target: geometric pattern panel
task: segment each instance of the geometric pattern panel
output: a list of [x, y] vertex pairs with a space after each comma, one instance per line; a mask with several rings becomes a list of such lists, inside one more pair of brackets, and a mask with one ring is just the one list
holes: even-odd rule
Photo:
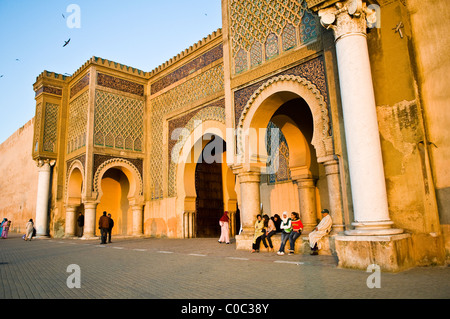
[[56, 104], [47, 103], [45, 109], [45, 116], [43, 142], [43, 147], [44, 151], [55, 153], [56, 152], [57, 132], [58, 110], [58, 105]]
[[[285, 137], [281, 130], [272, 122], [270, 122], [267, 128], [267, 132], [270, 133], [271, 129], [278, 129], [278, 143], [272, 143], [271, 138], [272, 134], [267, 134], [266, 139], [266, 146], [268, 155], [270, 155], [267, 162], [268, 172], [268, 184], [274, 184], [278, 182], [283, 182], [291, 180], [291, 172], [289, 166], [289, 148]], [[277, 146], [278, 148], [273, 154], [270, 146]], [[271, 169], [274, 171], [269, 171]]]
[[212, 95], [223, 91], [224, 87], [224, 81], [223, 64], [219, 64], [165, 92], [151, 100], [151, 125], [150, 130], [152, 143], [151, 147], [150, 162], [150, 171], [152, 187], [151, 192], [154, 199], [162, 197], [163, 191], [163, 125], [163, 120], [164, 116], [183, 107], [204, 99]]
[[[252, 66], [262, 63], [266, 60], [277, 56], [279, 53], [278, 43], [282, 43], [283, 52], [300, 45], [303, 45], [316, 39], [319, 31], [318, 20], [307, 8], [307, 4], [305, 0], [231, 0], [229, 10], [229, 16], [232, 57], [236, 66], [243, 62], [243, 53], [248, 54]], [[263, 50], [266, 53], [261, 62], [258, 61], [258, 57], [253, 50], [259, 46], [264, 46]], [[237, 74], [237, 68], [233, 71]], [[242, 68], [238, 70], [242, 73]]]
[[80, 149], [86, 145], [87, 119], [87, 114], [89, 95], [89, 89], [79, 96], [69, 104], [69, 111], [68, 132], [67, 153], [69, 154], [76, 150]]
[[33, 148], [33, 152], [37, 152], [39, 150], [40, 134], [41, 124], [42, 118], [41, 120], [42, 114], [42, 103], [38, 103], [36, 107], [36, 113], [34, 121], [34, 129]]
[[144, 101], [98, 90], [96, 90], [96, 95], [94, 117], [94, 145], [126, 150], [143, 151], [144, 122]]

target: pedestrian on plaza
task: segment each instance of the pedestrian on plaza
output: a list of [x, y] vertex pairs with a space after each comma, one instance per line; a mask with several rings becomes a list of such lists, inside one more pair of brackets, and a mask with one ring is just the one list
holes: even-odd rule
[[84, 226], [84, 215], [80, 212], [79, 211], [79, 215], [77, 219], [78, 229], [78, 237], [82, 237], [83, 236]]
[[320, 222], [315, 228], [309, 235], [309, 239], [311, 250], [311, 255], [318, 255], [318, 250], [321, 249], [321, 245], [320, 240], [330, 232], [332, 225], [332, 220], [328, 210], [324, 208], [321, 212], [322, 216], [322, 220]]
[[297, 212], [292, 212], [291, 215], [292, 232], [289, 235], [289, 240], [290, 246], [289, 255], [290, 255], [294, 254], [295, 246], [295, 242], [297, 239], [301, 234], [303, 229], [303, 225], [301, 221]]
[[114, 226], [114, 222], [112, 218], [111, 219], [111, 214], [108, 214], [109, 227], [108, 228], [108, 243], [111, 243], [111, 239], [112, 229]]
[[99, 227], [101, 234], [101, 244], [106, 244], [106, 242], [109, 226], [109, 219], [108, 219], [106, 211], [104, 211], [102, 216], [100, 217], [99, 222]]
[[29, 219], [29, 220], [26, 225], [26, 234], [24, 240], [27, 241], [31, 241], [33, 236], [34, 230], [34, 224], [32, 219]]
[[3, 229], [1, 235], [1, 236], [3, 239], [7, 239], [11, 223], [11, 220], [6, 220], [3, 224]]
[[3, 219], [0, 225], [0, 236], [1, 236], [3, 229], [4, 224], [7, 222], [7, 218], [3, 218]]
[[229, 222], [228, 211], [225, 211], [222, 217], [220, 218], [219, 223], [219, 224], [221, 228], [221, 233], [220, 237], [218, 241], [219, 243], [223, 243], [230, 244], [229, 233]]
[[285, 255], [284, 250], [286, 243], [289, 238], [290, 233], [292, 230], [291, 218], [288, 217], [288, 213], [286, 211], [282, 213], [280, 228], [281, 230], [281, 244], [278, 252], [276, 253], [279, 255]]
[[280, 224], [281, 226], [281, 217], [277, 214], [275, 214], [275, 215], [270, 218], [273, 220], [273, 221], [275, 225], [276, 229], [276, 233], [280, 233], [281, 231]]
[[[271, 238], [276, 232], [276, 227], [274, 222], [273, 219], [269, 218], [267, 214], [263, 216], [264, 222], [265, 232], [262, 237], [262, 241], [265, 247], [270, 249], [268, 249], [268, 251], [273, 252], [274, 250]], [[267, 243], [266, 241], [267, 238]]]
[[257, 221], [255, 222], [254, 229], [255, 229], [254, 234], [253, 242], [252, 247], [252, 253], [259, 252], [260, 245], [262, 237], [265, 231], [264, 228], [264, 222], [263, 222], [261, 214], [258, 214], [257, 217]]

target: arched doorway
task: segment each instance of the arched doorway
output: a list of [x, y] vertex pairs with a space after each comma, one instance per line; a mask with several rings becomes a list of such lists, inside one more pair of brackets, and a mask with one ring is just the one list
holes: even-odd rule
[[84, 203], [90, 207], [86, 213], [88, 220], [89, 232], [86, 231], [88, 237], [95, 236], [96, 223], [104, 211], [111, 213], [114, 223], [113, 234], [120, 235], [124, 235], [143, 236], [143, 184], [141, 174], [137, 167], [128, 160], [121, 158], [113, 158], [104, 162], [99, 166], [94, 175], [93, 192], [96, 196], [95, 202], [88, 202]]
[[82, 203], [83, 181], [84, 180], [83, 173], [83, 167], [80, 161], [74, 161], [69, 168], [68, 178], [66, 186], [66, 203], [65, 207], [66, 211], [65, 230], [65, 237], [82, 236], [82, 228], [78, 227], [77, 219], [80, 213], [84, 214], [84, 206]]
[[112, 235], [126, 235], [130, 232], [129, 227], [130, 223], [127, 221], [132, 220], [131, 214], [132, 214], [129, 203], [128, 196], [130, 185], [128, 178], [119, 168], [109, 168], [103, 175], [101, 181], [101, 187], [103, 195], [97, 207], [96, 216], [97, 221], [105, 210], [111, 217], [114, 221], [114, 227], [112, 231]]
[[[209, 237], [216, 237], [220, 232], [219, 220], [225, 210], [229, 212], [230, 222], [230, 235], [235, 236], [236, 221], [235, 216], [237, 205], [237, 195], [235, 189], [235, 176], [227, 161], [228, 146], [225, 141], [226, 133], [226, 128], [224, 123], [213, 120], [204, 120], [200, 125], [193, 127], [191, 131], [180, 141], [180, 146], [176, 154], [172, 159], [175, 164], [176, 175], [177, 203], [177, 213], [180, 219], [180, 225], [184, 225], [180, 235], [185, 238], [189, 238], [198, 236]], [[215, 197], [217, 201], [214, 208], [218, 213], [220, 206], [220, 215], [213, 216], [208, 224], [211, 230], [205, 231], [197, 229], [204, 227], [198, 225], [197, 218], [199, 211], [201, 220], [203, 213], [198, 210], [198, 204], [201, 199], [212, 195], [207, 195], [210, 190], [205, 190], [206, 193], [200, 194], [202, 190], [196, 188], [202, 188], [199, 175], [207, 175], [204, 173], [214, 171], [215, 181], [219, 180], [219, 169], [220, 173], [222, 192], [218, 191], [219, 185], [215, 186], [217, 190]], [[220, 200], [220, 192], [222, 195], [222, 200]]]
[[[234, 169], [239, 178], [241, 196], [246, 196], [247, 200], [241, 200], [244, 233], [251, 235], [255, 217], [260, 211], [260, 202], [268, 196], [261, 192], [260, 187], [264, 172], [261, 168], [266, 166], [265, 161], [268, 157], [265, 139], [266, 129], [271, 121], [281, 130], [289, 147], [289, 154], [288, 165], [291, 175], [291, 185], [297, 187], [296, 192], [290, 191], [293, 195], [288, 201], [297, 201], [303, 224], [311, 230], [316, 223], [317, 208], [321, 206], [330, 210], [333, 220], [333, 229], [343, 229], [342, 214], [342, 198], [337, 158], [334, 154], [333, 137], [331, 133], [331, 124], [327, 105], [324, 98], [316, 86], [306, 79], [299, 76], [282, 76], [273, 77], [260, 86], [249, 99], [243, 109], [240, 117], [236, 124], [237, 132], [236, 146], [237, 154]], [[277, 201], [282, 203], [285, 199], [285, 192], [280, 192], [283, 196]], [[246, 132], [254, 132], [253, 137]], [[322, 191], [317, 190], [319, 184]], [[317, 196], [323, 193], [327, 196]]]
[[[211, 142], [206, 145], [202, 152], [201, 161], [197, 162], [195, 173], [196, 206], [196, 237], [216, 237], [220, 235], [220, 229], [218, 226], [218, 222], [223, 213], [224, 209], [223, 183], [222, 172], [222, 154], [225, 145], [222, 139], [214, 135]], [[209, 151], [209, 146], [218, 141], [223, 145], [221, 150], [214, 147]], [[221, 161], [208, 161], [208, 155], [217, 156]]]

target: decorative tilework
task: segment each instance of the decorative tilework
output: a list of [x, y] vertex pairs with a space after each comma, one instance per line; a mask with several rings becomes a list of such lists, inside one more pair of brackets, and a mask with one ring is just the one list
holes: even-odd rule
[[68, 154], [86, 145], [87, 116], [88, 103], [89, 97], [89, 89], [79, 96], [73, 101], [69, 105], [68, 135], [67, 150]]
[[[281, 75], [293, 75], [303, 77], [315, 84], [323, 96], [327, 105], [328, 105], [328, 95], [323, 57], [318, 57], [299, 65], [285, 71], [273, 75], [273, 77]], [[238, 123], [244, 107], [252, 94], [267, 80], [267, 78], [234, 92], [235, 123]]]
[[300, 40], [302, 44], [304, 44], [312, 41], [316, 39], [318, 35], [318, 30], [319, 26], [318, 22], [318, 18], [308, 11], [305, 11], [300, 28]]
[[125, 160], [134, 165], [134, 166], [140, 174], [142, 180], [143, 172], [143, 160], [139, 158], [133, 158], [121, 157], [106, 155], [98, 154], [94, 154], [93, 169], [95, 173], [101, 165], [107, 161], [109, 161], [115, 159], [121, 159]]
[[210, 50], [199, 57], [190, 62], [164, 77], [160, 79], [151, 85], [151, 94], [154, 94], [174, 83], [180, 80], [198, 70], [222, 58], [223, 56], [223, 49], [222, 45], [219, 45]]
[[[250, 54], [250, 66], [252, 67], [275, 57], [281, 53], [278, 44], [281, 43], [283, 52], [315, 40], [318, 36], [319, 30], [317, 26], [317, 20], [307, 8], [307, 4], [305, 0], [232, 0], [229, 7], [230, 15], [230, 39], [232, 55], [236, 65], [240, 65], [238, 55], [243, 56], [242, 51]], [[258, 54], [258, 44], [265, 44], [264, 53], [260, 58]], [[234, 73], [244, 72], [242, 68], [234, 68]]]
[[137, 151], [142, 151], [142, 145], [144, 126], [143, 120], [144, 114], [144, 101], [126, 97], [117, 94], [96, 90], [95, 110], [94, 121], [94, 144], [97, 146], [104, 146], [119, 149], [125, 149]]
[[[267, 134], [266, 143], [267, 151], [270, 156], [268, 160], [267, 166], [270, 167], [274, 163], [270, 161], [273, 159], [275, 163], [278, 163], [278, 165], [274, 165], [275, 172], [269, 172], [268, 181], [269, 184], [274, 184], [278, 182], [282, 182], [291, 180], [291, 173], [289, 167], [289, 148], [285, 137], [281, 130], [279, 130], [279, 139], [278, 148], [273, 155], [271, 148], [272, 142], [270, 138], [272, 134]], [[269, 122], [267, 129], [270, 130], [275, 128], [279, 128], [272, 122]]]
[[[219, 101], [211, 104], [199, 110], [194, 111], [192, 115], [183, 127], [192, 133], [197, 126], [204, 121], [210, 120], [219, 122], [225, 124], [225, 116], [224, 99]], [[169, 156], [168, 189], [168, 196], [171, 197], [176, 196], [176, 167], [178, 163], [178, 156], [181, 151], [181, 147], [185, 144], [187, 136], [184, 136], [183, 139], [178, 140], [169, 147]], [[187, 120], [189, 116], [183, 117], [183, 121]], [[172, 153], [176, 154], [172, 159]]]
[[34, 129], [33, 146], [33, 150], [34, 152], [38, 152], [39, 148], [40, 136], [41, 125], [42, 117], [42, 103], [38, 103], [36, 107], [36, 112], [35, 116]]
[[79, 92], [85, 87], [89, 85], [90, 79], [90, 75], [88, 72], [86, 75], [73, 86], [71, 87], [70, 92], [70, 98], [71, 98], [77, 94]]
[[250, 50], [250, 61], [251, 67], [254, 67], [261, 64], [263, 62], [262, 47], [261, 43], [260, 43], [257, 41], [255, 41], [252, 45], [251, 49]]
[[47, 86], [43, 86], [35, 92], [35, 96], [37, 96], [43, 92], [52, 94], [60, 96], [62, 95], [62, 89], [60, 88], [53, 87]]
[[247, 53], [245, 50], [241, 49], [236, 56], [235, 61], [235, 73], [237, 74], [247, 70]]
[[268, 60], [272, 58], [277, 56], [279, 54], [278, 43], [278, 38], [275, 33], [271, 33], [267, 38], [265, 45], [265, 48], [266, 60]]
[[56, 104], [47, 103], [45, 109], [45, 116], [43, 142], [43, 150], [48, 152], [52, 152], [52, 153], [56, 152], [57, 133], [58, 111], [59, 106]]
[[152, 112], [151, 117], [150, 132], [152, 143], [150, 153], [150, 173], [152, 186], [151, 193], [153, 199], [161, 198], [163, 193], [163, 171], [162, 167], [163, 153], [163, 119], [165, 115], [183, 107], [197, 102], [219, 92], [223, 92], [224, 88], [224, 84], [223, 63], [213, 67], [166, 92], [158, 96], [151, 100], [151, 108]]
[[144, 96], [144, 85], [139, 84], [134, 82], [123, 79], [101, 73], [97, 73], [97, 83], [98, 85], [110, 88], [124, 92], [134, 94], [140, 96]]
[[297, 45], [296, 32], [295, 28], [292, 24], [288, 23], [287, 23], [283, 31], [281, 36], [282, 40], [282, 46], [284, 52], [293, 48]]

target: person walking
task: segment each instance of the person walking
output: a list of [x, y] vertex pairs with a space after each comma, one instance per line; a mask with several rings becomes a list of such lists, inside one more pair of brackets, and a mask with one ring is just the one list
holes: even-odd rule
[[109, 226], [109, 219], [108, 219], [106, 211], [104, 211], [102, 216], [100, 217], [99, 222], [99, 227], [101, 234], [101, 244], [106, 244], [106, 242]]
[[262, 217], [259, 213], [257, 216], [257, 220], [255, 223], [254, 229], [255, 229], [252, 247], [252, 253], [259, 252], [260, 244], [264, 230], [264, 224], [262, 218]]
[[32, 219], [31, 219], [27, 222], [26, 226], [26, 230], [25, 241], [31, 241], [33, 236], [34, 228], [34, 224]]
[[288, 213], [286, 211], [282, 213], [281, 224], [280, 223], [281, 234], [281, 244], [278, 252], [276, 253], [279, 255], [285, 255], [284, 251], [286, 243], [289, 238], [290, 233], [292, 230], [291, 218], [288, 217]]
[[84, 215], [80, 212], [79, 211], [79, 215], [77, 219], [78, 229], [78, 237], [82, 237], [83, 236], [84, 226]]
[[289, 235], [289, 240], [290, 246], [289, 255], [290, 255], [294, 254], [295, 246], [295, 242], [297, 239], [301, 234], [303, 229], [303, 225], [299, 217], [299, 213], [293, 212], [291, 214], [291, 218], [292, 230], [290, 234]]
[[[262, 237], [262, 241], [264, 245], [269, 251], [273, 252], [274, 250], [271, 238], [276, 232], [276, 227], [273, 218], [269, 218], [268, 215], [264, 215], [263, 218], [264, 220], [265, 232]], [[267, 243], [266, 241], [267, 238]]]
[[7, 218], [3, 218], [3, 219], [0, 225], [0, 237], [3, 231], [3, 227], [6, 222], [7, 222]]
[[114, 222], [112, 218], [111, 219], [111, 214], [108, 214], [109, 227], [108, 228], [108, 243], [111, 243], [111, 239], [112, 229], [114, 226]]
[[225, 211], [222, 217], [220, 218], [219, 223], [219, 224], [221, 228], [221, 233], [220, 237], [218, 241], [220, 243], [224, 243], [228, 244], [230, 243], [229, 234], [229, 222], [228, 211]]
[[3, 239], [7, 239], [11, 223], [11, 220], [6, 220], [4, 224], [3, 225], [3, 229], [1, 235], [1, 236]]

